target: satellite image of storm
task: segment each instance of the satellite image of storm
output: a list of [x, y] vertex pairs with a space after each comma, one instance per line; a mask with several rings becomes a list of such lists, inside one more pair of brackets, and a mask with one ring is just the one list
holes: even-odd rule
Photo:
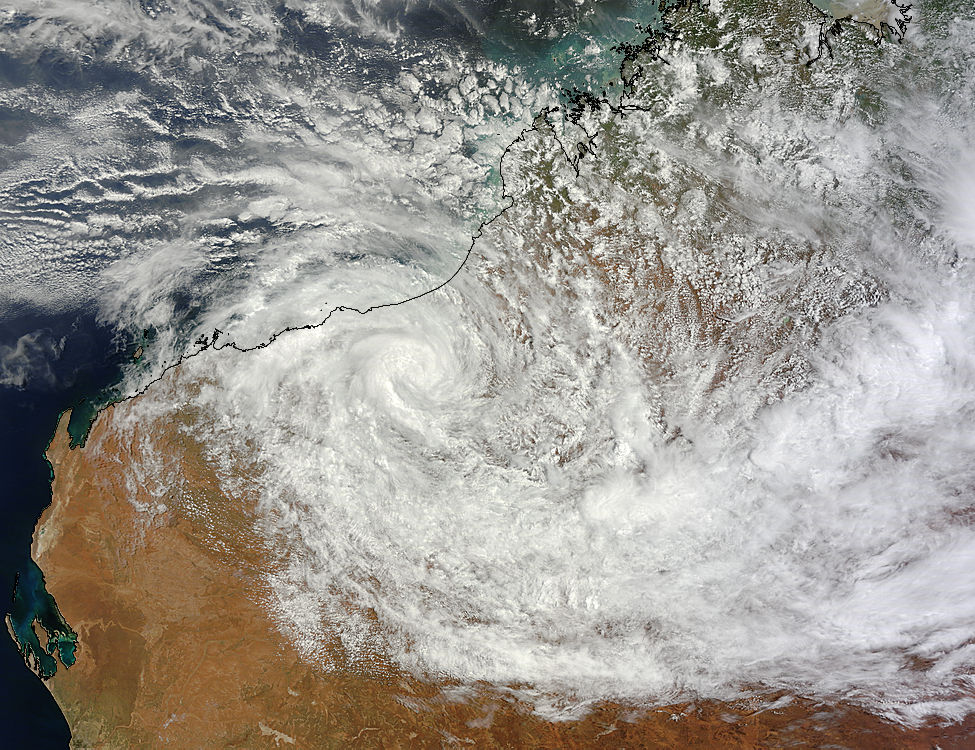
[[722, 748], [975, 749], [975, 4], [970, 0], [43, 0], [12, 0], [0, 9], [0, 572], [5, 632], [0, 638], [0, 749], [70, 748]]

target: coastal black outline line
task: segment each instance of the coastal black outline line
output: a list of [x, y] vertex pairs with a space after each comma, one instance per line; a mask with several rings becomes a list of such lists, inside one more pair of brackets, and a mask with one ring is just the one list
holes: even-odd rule
[[527, 134], [537, 130], [540, 115], [535, 117], [532, 126], [523, 129], [519, 134], [505, 149], [499, 161], [499, 172], [502, 184], [502, 201], [506, 199], [510, 202], [492, 217], [483, 221], [472, 236], [470, 246], [460, 264], [449, 277], [435, 286], [420, 293], [398, 301], [376, 304], [363, 309], [342, 305], [335, 306], [319, 322], [301, 325], [288, 326], [271, 334], [267, 340], [249, 347], [241, 347], [235, 342], [231, 341], [222, 345], [217, 344], [218, 338], [225, 332], [215, 327], [211, 335], [202, 334], [194, 342], [199, 348], [194, 351], [181, 355], [177, 360], [164, 366], [160, 373], [136, 392], [106, 404], [98, 409], [93, 420], [104, 410], [144, 394], [150, 387], [164, 378], [168, 372], [180, 366], [188, 360], [209, 350], [218, 351], [229, 349], [242, 353], [246, 353], [266, 348], [276, 341], [280, 336], [291, 332], [316, 329], [325, 325], [335, 313], [352, 312], [365, 315], [376, 310], [394, 307], [410, 303], [439, 291], [451, 283], [465, 268], [477, 242], [483, 234], [484, 228], [498, 219], [515, 204], [514, 197], [507, 193], [503, 171], [503, 162], [510, 149], [525, 138]]
[[[319, 322], [288, 326], [272, 333], [265, 341], [245, 348], [232, 341], [219, 345], [218, 340], [225, 332], [216, 327], [210, 335], [202, 334], [194, 342], [196, 350], [182, 354], [174, 361], [164, 365], [160, 372], [135, 392], [107, 402], [96, 409], [80, 441], [83, 446], [95, 422], [102, 412], [112, 407], [145, 394], [151, 387], [188, 360], [210, 350], [219, 351], [230, 349], [242, 353], [257, 351], [268, 347], [284, 334], [323, 327], [337, 313], [352, 312], [364, 315], [377, 310], [408, 304], [435, 293], [451, 284], [465, 268], [485, 228], [497, 220], [516, 204], [515, 197], [508, 193], [504, 175], [504, 161], [514, 146], [524, 141], [527, 135], [547, 126], [577, 178], [580, 174], [580, 164], [585, 155], [594, 153], [592, 145], [597, 135], [590, 133], [579, 123], [586, 111], [607, 107], [613, 117], [625, 118], [629, 112], [652, 110], [648, 107], [625, 103], [633, 95], [634, 85], [647, 71], [646, 65], [651, 62], [670, 63], [662, 54], [667, 46], [679, 40], [680, 34], [670, 21], [670, 16], [682, 9], [707, 9], [709, 0], [659, 0], [660, 28], [637, 24], [636, 29], [647, 36], [639, 43], [623, 42], [613, 46], [612, 51], [623, 54], [618, 68], [621, 91], [617, 105], [613, 103], [604, 87], [599, 97], [588, 91], [561, 89], [568, 101], [566, 105], [545, 107], [532, 119], [532, 125], [521, 130], [518, 136], [507, 145], [499, 158], [498, 169], [502, 186], [501, 201], [509, 201], [494, 216], [481, 222], [471, 239], [471, 243], [460, 264], [449, 277], [435, 286], [420, 293], [395, 302], [380, 303], [363, 309], [341, 305], [334, 307]], [[850, 17], [835, 19], [828, 13], [806, 0], [815, 11], [824, 16], [820, 32], [820, 46], [817, 56], [805, 62], [808, 67], [821, 58], [823, 45], [832, 59], [833, 51], [827, 37], [828, 33], [838, 34], [842, 23], [863, 23], [878, 31], [877, 45], [881, 43], [886, 29], [901, 41], [912, 18], [907, 13], [913, 6], [889, 0], [903, 14], [897, 20], [897, 30], [885, 23], [879, 30], [868, 22], [855, 21]], [[549, 116], [561, 111], [567, 119], [587, 136], [574, 144], [574, 149], [566, 148]]]
[[[252, 352], [269, 347], [282, 335], [297, 331], [317, 329], [325, 325], [335, 313], [352, 312], [364, 315], [377, 310], [408, 304], [439, 291], [449, 285], [465, 268], [484, 229], [502, 216], [515, 205], [515, 197], [508, 193], [504, 175], [504, 161], [512, 149], [532, 132], [539, 132], [547, 125], [577, 177], [579, 173], [579, 163], [586, 153], [592, 153], [591, 144], [595, 137], [578, 124], [587, 107], [607, 106], [614, 115], [625, 116], [627, 112], [647, 109], [633, 105], [626, 106], [623, 101], [633, 93], [633, 85], [646, 71], [642, 64], [627, 76], [626, 68], [643, 55], [667, 63], [661, 54], [665, 43], [676, 41], [678, 34], [666, 18], [681, 8], [706, 7], [707, 0], [662, 0], [660, 4], [661, 28], [655, 30], [638, 24], [637, 29], [648, 36], [639, 44], [621, 43], [611, 49], [624, 54], [619, 66], [621, 86], [620, 103], [614, 106], [605, 90], [600, 98], [588, 92], [562, 90], [569, 100], [567, 105], [543, 108], [532, 120], [532, 125], [522, 130], [505, 148], [497, 164], [502, 186], [501, 199], [509, 202], [493, 216], [481, 222], [471, 239], [471, 243], [460, 264], [448, 278], [431, 288], [402, 300], [373, 305], [364, 309], [341, 305], [334, 307], [317, 323], [288, 326], [272, 333], [265, 341], [245, 348], [232, 341], [219, 345], [218, 340], [225, 332], [216, 327], [210, 335], [202, 334], [194, 342], [198, 349], [181, 355], [174, 361], [165, 365], [158, 374], [133, 393], [109, 401], [96, 409], [80, 442], [82, 447], [101, 412], [143, 395], [170, 372], [189, 360], [209, 350], [218, 351], [229, 349], [242, 353]], [[556, 132], [554, 123], [548, 117], [562, 110], [569, 119], [587, 135], [584, 141], [576, 144], [578, 152], [576, 157], [571, 156]]]
[[[251, 347], [241, 347], [232, 341], [219, 345], [218, 340], [224, 332], [215, 327], [211, 335], [202, 334], [193, 343], [200, 348], [181, 355], [135, 392], [104, 403], [95, 410], [78, 445], [71, 439], [70, 448], [84, 445], [97, 418], [106, 410], [142, 395], [172, 371], [190, 359], [210, 350], [219, 351], [230, 349], [245, 353], [267, 348], [281, 336], [290, 332], [316, 329], [324, 326], [337, 312], [353, 312], [364, 315], [376, 310], [408, 304], [439, 291], [452, 283], [465, 268], [486, 227], [497, 220], [516, 204], [515, 197], [508, 193], [504, 175], [504, 161], [514, 147], [533, 132], [541, 133], [543, 127], [547, 127], [576, 176], [580, 175], [580, 163], [587, 154], [594, 154], [593, 143], [597, 134], [590, 133], [579, 123], [587, 110], [597, 111], [605, 105], [613, 117], [625, 118], [630, 112], [653, 110], [649, 107], [625, 103], [633, 95], [634, 85], [647, 71], [646, 62], [660, 62], [670, 65], [663, 53], [666, 47], [679, 39], [679, 31], [670, 23], [669, 16], [681, 9], [707, 9], [708, 0], [659, 0], [660, 29], [637, 25], [636, 29], [647, 36], [638, 44], [625, 42], [615, 45], [612, 50], [623, 54], [619, 67], [619, 80], [621, 88], [617, 105], [612, 102], [604, 88], [599, 97], [587, 91], [562, 89], [568, 104], [543, 108], [533, 119], [530, 127], [523, 128], [505, 148], [499, 159], [498, 168], [502, 186], [501, 199], [509, 201], [494, 216], [481, 222], [471, 239], [470, 245], [460, 264], [448, 278], [431, 288], [400, 301], [377, 304], [363, 309], [340, 305], [333, 308], [317, 323], [289, 326], [272, 333], [268, 339]], [[574, 144], [575, 156], [559, 136], [555, 124], [548, 118], [561, 110], [566, 118], [587, 136]], [[831, 58], [832, 48], [826, 38], [826, 25], [838, 31], [841, 22], [854, 22], [852, 18], [829, 20], [831, 16], [807, 0], [808, 4], [826, 17], [821, 28], [819, 54], [805, 63], [807, 67], [821, 58], [824, 43]], [[899, 33], [889, 26], [890, 31], [901, 41], [911, 17], [906, 15], [911, 5], [899, 5], [896, 0], [889, 0], [902, 11], [902, 18], [898, 19]], [[884, 33], [883, 26], [878, 32], [877, 45], [881, 43]], [[55, 671], [40, 679], [52, 678], [58, 669], [55, 664]], [[143, 348], [140, 344], [136, 357], [140, 359]], [[64, 621], [69, 633], [76, 632]], [[16, 596], [17, 586], [16, 580], [12, 594]], [[57, 416], [59, 425], [64, 411]], [[14, 637], [15, 646], [20, 647], [18, 639]], [[51, 466], [51, 481], [55, 475]]]

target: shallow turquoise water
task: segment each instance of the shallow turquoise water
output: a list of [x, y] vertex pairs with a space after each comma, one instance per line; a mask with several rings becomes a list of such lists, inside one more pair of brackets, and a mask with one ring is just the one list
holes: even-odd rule
[[[53, 597], [46, 590], [43, 574], [37, 565], [31, 560], [18, 574], [9, 618], [20, 652], [28, 662], [32, 663], [40, 677], [45, 678], [53, 676], [57, 670], [57, 659], [66, 667], [73, 666], [76, 656], [77, 636], [62, 616]], [[46, 645], [41, 644], [38, 629], [46, 635]]]
[[617, 44], [638, 42], [646, 36], [637, 26], [657, 27], [661, 17], [658, 3], [653, 0], [627, 0], [590, 9], [575, 19], [566, 33], [549, 39], [544, 33], [530, 33], [522, 19], [499, 19], [489, 30], [484, 42], [484, 52], [489, 59], [513, 67], [518, 66], [526, 78], [537, 85], [549, 84], [561, 89], [577, 88], [597, 94], [612, 81], [618, 79], [620, 54], [613, 49]]

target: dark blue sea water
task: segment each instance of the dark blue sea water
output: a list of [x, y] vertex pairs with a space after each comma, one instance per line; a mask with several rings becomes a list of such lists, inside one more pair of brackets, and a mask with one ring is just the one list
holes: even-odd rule
[[[39, 515], [51, 499], [50, 468], [43, 455], [61, 413], [85, 398], [92, 399], [116, 382], [129, 347], [83, 310], [55, 315], [23, 309], [0, 316], [0, 352], [15, 347], [23, 335], [49, 345], [32, 348], [24, 384], [0, 384], [0, 474], [3, 483], [0, 498], [0, 591], [3, 595], [5, 621], [13, 609], [15, 580], [21, 576], [21, 603], [34, 601], [34, 595], [44, 592], [31, 579], [36, 570], [29, 557], [32, 532]], [[0, 746], [7, 748], [66, 748], [70, 735], [65, 719], [39, 677], [29, 669], [11, 637], [1, 637], [0, 654]], [[46, 632], [34, 625], [41, 644], [46, 644]], [[44, 605], [42, 595], [36, 603]]]

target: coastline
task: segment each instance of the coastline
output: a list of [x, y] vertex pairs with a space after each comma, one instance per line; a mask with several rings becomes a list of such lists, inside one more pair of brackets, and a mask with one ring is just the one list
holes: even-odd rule
[[[63, 512], [70, 500], [69, 498], [61, 498], [54, 491], [54, 484], [57, 480], [60, 473], [59, 469], [71, 448], [70, 443], [65, 445], [61, 435], [66, 435], [72, 412], [71, 408], [61, 412], [58, 418], [57, 424], [45, 449], [44, 457], [50, 468], [52, 488], [52, 499], [50, 504], [44, 508], [38, 520], [32, 540], [30, 549], [32, 558], [36, 561], [51, 544], [56, 543], [60, 530], [56, 525], [56, 516]], [[54, 539], [48, 534], [48, 525], [53, 525], [52, 531]]]
[[[17, 573], [12, 595], [12, 605], [5, 619], [8, 632], [28, 666], [44, 681], [57, 673], [58, 661], [65, 668], [72, 666], [76, 659], [77, 635], [62, 615], [54, 597], [47, 591], [45, 576], [36, 562], [40, 549], [41, 538], [45, 533], [46, 516], [60, 508], [52, 491], [52, 500], [42, 512], [33, 534], [29, 561], [26, 568]], [[45, 448], [44, 458], [49, 468], [49, 478], [52, 485], [55, 479], [55, 464], [52, 457], [59, 463], [64, 455], [52, 455], [51, 447], [60, 433], [66, 433], [72, 410], [66, 409], [59, 414], [56, 428]], [[38, 629], [46, 634], [46, 644], [41, 644]]]

